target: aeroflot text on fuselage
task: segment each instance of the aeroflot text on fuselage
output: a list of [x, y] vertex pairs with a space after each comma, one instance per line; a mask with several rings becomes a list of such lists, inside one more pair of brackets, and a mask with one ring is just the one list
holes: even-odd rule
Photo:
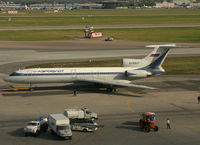
[[33, 72], [51, 72], [49, 73], [56, 72], [64, 72], [64, 70], [33, 70]]

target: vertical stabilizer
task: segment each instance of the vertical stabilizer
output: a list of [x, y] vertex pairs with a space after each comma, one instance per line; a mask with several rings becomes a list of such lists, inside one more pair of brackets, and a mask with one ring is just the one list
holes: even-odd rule
[[154, 50], [145, 57], [144, 59], [146, 62], [148, 67], [153, 68], [160, 67], [164, 61], [168, 53], [170, 48], [172, 48], [176, 47], [176, 44], [169, 44], [165, 45], [149, 45], [145, 47], [154, 47]]
[[165, 70], [161, 67], [166, 57], [167, 56], [170, 49], [171, 48], [191, 48], [187, 46], [176, 46], [176, 44], [166, 44], [164, 45], [147, 45], [146, 47], [154, 48], [147, 56], [142, 59], [128, 59], [126, 58], [122, 59], [122, 66], [127, 67], [134, 67], [140, 69], [147, 69], [147, 68], [152, 70], [152, 69], [156, 70], [154, 69], [162, 70], [163, 73], [164, 71]]

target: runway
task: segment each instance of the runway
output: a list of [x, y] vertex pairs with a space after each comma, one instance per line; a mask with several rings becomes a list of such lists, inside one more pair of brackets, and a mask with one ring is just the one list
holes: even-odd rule
[[[195, 23], [193, 24], [136, 24], [130, 25], [132, 24], [122, 25], [94, 25], [92, 26], [96, 29], [109, 29], [126, 28], [153, 28], [170, 27], [199, 27], [200, 25], [199, 23]], [[61, 30], [66, 29], [64, 30], [79, 29], [83, 29], [86, 27], [82, 25], [74, 25], [72, 26], [27, 26], [19, 27], [21, 26], [15, 27], [0, 27], [0, 31], [17, 30]]]
[[[200, 106], [197, 102], [197, 97], [200, 93], [200, 79], [199, 75], [174, 75], [168, 76], [162, 75], [155, 77], [151, 77], [141, 80], [134, 81], [137, 84], [149, 85], [153, 87], [159, 87], [161, 91], [136, 90], [129, 88], [121, 88], [118, 92], [112, 93], [107, 93], [104, 89], [100, 89], [90, 84], [42, 84], [33, 86], [35, 90], [31, 92], [27, 91], [0, 91], [0, 136], [1, 144], [8, 145], [16, 144], [23, 145], [29, 144], [32, 145], [45, 145], [43, 144], [54, 145], [56, 144], [61, 145], [65, 144], [78, 145], [102, 145], [120, 145], [124, 144], [129, 145], [135, 144], [158, 145], [162, 144], [166, 145], [170, 144], [179, 145], [199, 144], [200, 140], [199, 138], [200, 128], [199, 120]], [[59, 61], [63, 60], [67, 61], [74, 59], [104, 58], [128, 56], [141, 57], [151, 49], [141, 47], [148, 43], [115, 41], [115, 43], [106, 43], [100, 40], [90, 42], [82, 41], [71, 42], [71, 41], [62, 42], [2, 42], [0, 49], [0, 88], [25, 87], [28, 85], [8, 83], [2, 80], [3, 75], [11, 72], [17, 69], [18, 67], [23, 68], [28, 65], [35, 63], [39, 63], [49, 61]], [[27, 122], [42, 115], [47, 115], [50, 113], [62, 113], [65, 108], [75, 108], [81, 108], [86, 107], [93, 111], [98, 113], [99, 117], [98, 123], [105, 126], [93, 133], [73, 132], [73, 138], [71, 141], [65, 140], [59, 140], [59, 138], [50, 134], [49, 132], [39, 135], [39, 137], [24, 137], [23, 128]], [[141, 112], [151, 111], [156, 112], [157, 125], [159, 126], [159, 131], [147, 133], [139, 129], [138, 122]], [[200, 55], [199, 47], [187, 49], [173, 49], [170, 53], [170, 57], [177, 56]], [[172, 129], [166, 129], [166, 118], [170, 118]], [[77, 96], [73, 96], [73, 89], [78, 87], [78, 92]]]

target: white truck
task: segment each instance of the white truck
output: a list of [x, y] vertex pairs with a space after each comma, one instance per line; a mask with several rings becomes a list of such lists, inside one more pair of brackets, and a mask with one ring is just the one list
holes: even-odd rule
[[69, 118], [68, 118], [62, 114], [49, 114], [48, 119], [48, 123], [50, 130], [51, 128], [52, 133], [55, 133], [56, 134], [62, 138], [67, 139], [72, 139], [72, 133], [71, 129], [70, 122]]
[[25, 136], [31, 135], [38, 136], [41, 131], [42, 131], [46, 132], [48, 129], [48, 122], [46, 117], [44, 116], [41, 117], [33, 121], [30, 121], [26, 127], [24, 128], [24, 132]]
[[75, 119], [89, 119], [93, 120], [98, 119], [97, 115], [98, 114], [90, 111], [88, 110], [90, 109], [84, 108], [80, 109], [65, 109], [64, 111], [64, 115], [70, 119], [72, 120]]

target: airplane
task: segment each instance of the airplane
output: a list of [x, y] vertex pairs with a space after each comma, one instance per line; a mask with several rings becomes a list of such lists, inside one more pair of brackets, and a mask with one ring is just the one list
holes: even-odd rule
[[107, 90], [111, 92], [118, 87], [130, 87], [144, 89], [158, 90], [158, 88], [151, 87], [142, 85], [137, 85], [132, 83], [133, 80], [139, 79], [162, 74], [166, 71], [161, 67], [171, 47], [172, 48], [189, 48], [186, 46], [176, 46], [176, 44], [166, 44], [164, 45], [147, 45], [146, 47], [154, 48], [152, 52], [150, 52], [147, 56], [142, 59], [130, 59], [126, 58], [122, 59], [122, 67], [90, 67], [68, 68], [37, 68], [25, 69], [19, 70], [10, 74], [10, 75], [5, 77], [4, 80], [9, 82], [18, 83], [30, 84], [30, 87], [32, 84], [47, 83], [59, 83], [80, 82], [84, 82], [98, 84], [106, 86]]

